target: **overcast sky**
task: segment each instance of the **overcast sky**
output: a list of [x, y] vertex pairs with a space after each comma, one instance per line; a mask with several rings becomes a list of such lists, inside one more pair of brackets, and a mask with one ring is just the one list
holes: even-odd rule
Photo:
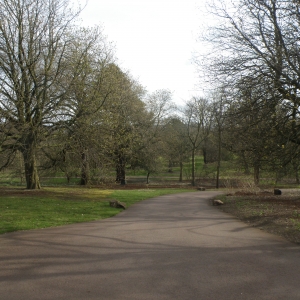
[[[84, 25], [91, 26], [96, 24], [104, 25], [104, 34], [108, 36], [108, 40], [113, 42], [116, 46], [116, 54], [120, 67], [125, 70], [129, 70], [132, 76], [140, 82], [150, 93], [160, 89], [169, 89], [173, 94], [173, 100], [178, 104], [190, 99], [192, 95], [199, 93], [198, 80], [195, 67], [192, 63], [192, 53], [200, 47], [196, 41], [199, 34], [200, 25], [205, 21], [202, 16], [204, 0], [89, 0], [87, 6], [81, 15]], [[79, 0], [82, 4], [86, 0]]]

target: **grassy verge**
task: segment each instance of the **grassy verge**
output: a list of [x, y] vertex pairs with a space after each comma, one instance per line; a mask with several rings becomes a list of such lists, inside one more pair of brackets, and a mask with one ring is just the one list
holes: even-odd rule
[[75, 223], [97, 220], [110, 217], [116, 215], [122, 209], [111, 208], [108, 203], [108, 199], [115, 199], [126, 203], [127, 207], [139, 201], [158, 196], [168, 194], [192, 191], [183, 189], [154, 189], [126, 190], [105, 190], [81, 188], [77, 187], [69, 188], [45, 188], [41, 190], [36, 190], [30, 191], [19, 188], [10, 188], [0, 187], [0, 234], [13, 231], [52, 227]]

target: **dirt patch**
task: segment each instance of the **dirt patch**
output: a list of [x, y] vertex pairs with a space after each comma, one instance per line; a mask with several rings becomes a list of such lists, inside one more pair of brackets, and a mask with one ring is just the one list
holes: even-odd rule
[[282, 195], [274, 195], [274, 193], [270, 191], [265, 191], [254, 193], [240, 191], [228, 194], [222, 197], [224, 205], [217, 207], [221, 210], [237, 217], [237, 218], [251, 226], [259, 228], [273, 234], [281, 236], [294, 243], [300, 244], [300, 190], [282, 190]]

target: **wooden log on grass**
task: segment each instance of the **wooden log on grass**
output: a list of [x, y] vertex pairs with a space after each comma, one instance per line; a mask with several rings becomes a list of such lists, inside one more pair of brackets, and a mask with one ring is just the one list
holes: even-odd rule
[[121, 208], [126, 209], [126, 204], [123, 202], [121, 202], [117, 200], [110, 200], [109, 203], [110, 206], [116, 208]]

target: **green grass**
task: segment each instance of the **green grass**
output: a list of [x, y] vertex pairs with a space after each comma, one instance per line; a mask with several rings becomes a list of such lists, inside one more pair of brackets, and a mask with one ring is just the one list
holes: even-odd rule
[[114, 216], [122, 210], [110, 207], [108, 203], [109, 199], [115, 199], [126, 203], [127, 207], [139, 201], [150, 198], [162, 195], [175, 193], [193, 191], [182, 189], [162, 189], [120, 190], [105, 190], [81, 188], [77, 187], [71, 188], [54, 188], [50, 187], [39, 190], [26, 190], [19, 188], [10, 188], [0, 187], [0, 234], [16, 231], [59, 226], [69, 224], [97, 220]]
[[[221, 182], [230, 188], [231, 181], [239, 180], [237, 181], [253, 182], [253, 174], [248, 175], [244, 174], [244, 169], [233, 159], [229, 161], [221, 161], [220, 178]], [[41, 172], [40, 176], [41, 186], [75, 186], [79, 184], [80, 178], [76, 178], [72, 177], [69, 184], [64, 174], [61, 172], [53, 173]], [[196, 173], [196, 179], [206, 179], [215, 180], [217, 173], [217, 166], [216, 162], [212, 163], [204, 164], [203, 160], [203, 156], [199, 155], [195, 157]], [[172, 172], [168, 172], [168, 162], [164, 160], [164, 165], [163, 169], [156, 173], [150, 173], [150, 183], [157, 183], [164, 182], [168, 183], [172, 182], [178, 182], [179, 176], [179, 166], [177, 165], [172, 168]], [[279, 183], [275, 184], [276, 173], [262, 169], [261, 173], [260, 186], [263, 187], [269, 186], [288, 187], [295, 187], [294, 179], [291, 176], [291, 174], [286, 175]], [[21, 178], [13, 169], [0, 172], [0, 186], [24, 186], [25, 182], [24, 177], [21, 183]], [[138, 168], [135, 170], [130, 169], [128, 164], [128, 169], [126, 169], [126, 175], [131, 182], [145, 182], [147, 173], [144, 169]], [[183, 180], [190, 181], [192, 168], [191, 163], [191, 158], [183, 164]], [[111, 171], [106, 174], [108, 180], [114, 181], [115, 173], [112, 168]], [[99, 184], [96, 180], [91, 182], [91, 184]], [[78, 170], [78, 174], [80, 174], [80, 170]]]

